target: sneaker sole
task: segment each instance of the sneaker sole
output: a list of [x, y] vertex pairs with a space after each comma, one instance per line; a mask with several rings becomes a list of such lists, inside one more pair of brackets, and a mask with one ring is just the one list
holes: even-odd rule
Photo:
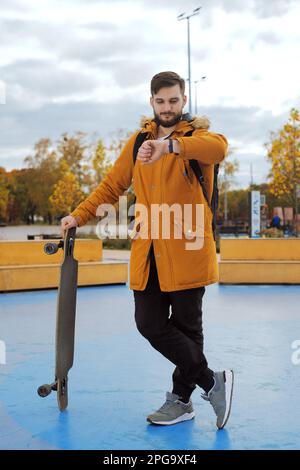
[[233, 390], [234, 378], [234, 374], [232, 370], [229, 370], [225, 371], [225, 379], [226, 399], [226, 408], [224, 418], [221, 426], [218, 426], [218, 429], [223, 429], [226, 424], [229, 418], [231, 410], [232, 400]]
[[147, 420], [149, 422], [152, 424], [163, 425], [170, 425], [177, 424], [177, 423], [193, 419], [195, 416], [195, 412], [190, 412], [192, 413], [186, 413], [183, 415], [179, 417], [174, 420], [170, 421], [155, 421], [148, 417]]

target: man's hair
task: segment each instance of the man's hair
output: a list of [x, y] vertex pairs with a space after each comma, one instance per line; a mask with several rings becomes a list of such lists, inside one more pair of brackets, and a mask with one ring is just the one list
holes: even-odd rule
[[178, 84], [180, 88], [182, 95], [184, 95], [185, 89], [185, 83], [184, 79], [180, 77], [177, 73], [170, 71], [164, 71], [166, 72], [161, 72], [152, 77], [151, 84], [151, 95], [157, 94], [160, 89], [164, 87], [171, 87]]

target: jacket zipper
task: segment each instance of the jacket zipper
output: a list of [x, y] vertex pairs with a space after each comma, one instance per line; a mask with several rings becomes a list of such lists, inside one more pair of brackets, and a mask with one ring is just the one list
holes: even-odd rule
[[[174, 276], [172, 260], [169, 253], [167, 243], [167, 241], [162, 238], [163, 243], [164, 242], [169, 262], [171, 276], [171, 280], [173, 287], [174, 285]], [[163, 180], [162, 178], [163, 174], [163, 168], [165, 159], [163, 157], [162, 161], [161, 172], [161, 183]], [[164, 193], [162, 185], [161, 186], [161, 203], [165, 202], [164, 201]]]

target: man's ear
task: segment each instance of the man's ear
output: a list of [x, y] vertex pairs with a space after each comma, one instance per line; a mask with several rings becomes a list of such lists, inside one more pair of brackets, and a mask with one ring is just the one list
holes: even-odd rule
[[153, 108], [153, 103], [154, 101], [152, 95], [150, 98], [150, 104]]
[[187, 101], [187, 97], [185, 94], [183, 97], [183, 101], [184, 107], [186, 105]]

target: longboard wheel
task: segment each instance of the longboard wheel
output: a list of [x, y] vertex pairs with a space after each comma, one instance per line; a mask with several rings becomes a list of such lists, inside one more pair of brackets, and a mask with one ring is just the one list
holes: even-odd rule
[[44, 251], [47, 255], [51, 255], [56, 253], [57, 252], [59, 248], [63, 248], [63, 244], [64, 244], [62, 240], [60, 240], [59, 243], [57, 243], [49, 242], [44, 245]]
[[39, 396], [44, 398], [50, 394], [52, 390], [52, 386], [48, 384], [44, 384], [38, 388], [37, 392]]
[[44, 251], [47, 255], [51, 255], [56, 253], [58, 250], [58, 244], [49, 242], [44, 245]]

